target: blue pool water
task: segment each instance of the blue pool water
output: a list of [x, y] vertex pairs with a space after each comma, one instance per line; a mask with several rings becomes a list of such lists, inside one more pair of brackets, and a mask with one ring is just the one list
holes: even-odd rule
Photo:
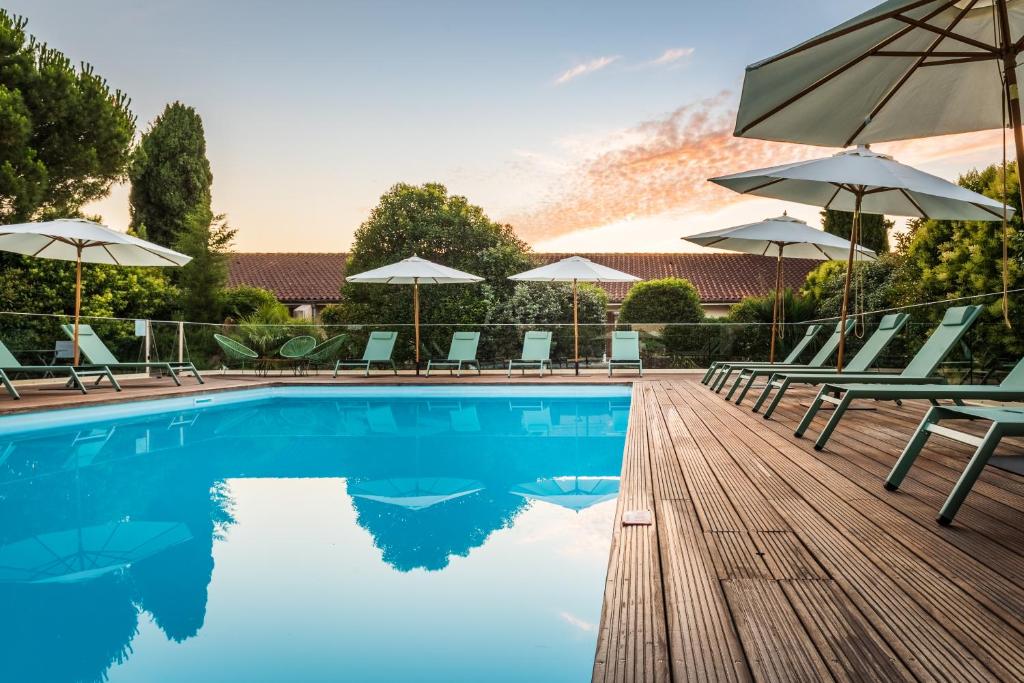
[[629, 407], [628, 389], [520, 390], [495, 397], [474, 391], [277, 392], [222, 395], [199, 405], [191, 398], [150, 406], [68, 412], [54, 418], [0, 418], [0, 681], [446, 681], [588, 681], [592, 668]]

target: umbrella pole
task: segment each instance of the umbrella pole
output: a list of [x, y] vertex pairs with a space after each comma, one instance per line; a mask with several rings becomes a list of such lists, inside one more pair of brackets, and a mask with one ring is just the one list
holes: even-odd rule
[[74, 347], [73, 354], [73, 365], [78, 367], [80, 359], [79, 336], [81, 299], [82, 276], [82, 249], [80, 245], [77, 248], [76, 271], [75, 302], [75, 312], [73, 342]]
[[[1005, 0], [999, 0], [997, 4], [999, 29], [999, 46], [1003, 53], [1003, 77], [1006, 93], [1006, 100], [1010, 122], [1013, 132], [1019, 184], [1020, 184], [1021, 165], [1024, 160], [1024, 132], [1022, 132], [1022, 120], [1016, 69], [1016, 64], [1019, 51], [1010, 34], [1008, 14]], [[1005, 322], [1009, 327], [1009, 300], [1008, 295], [1009, 281], [1007, 243], [1007, 229], [1004, 222], [1003, 231], [1003, 310]], [[1004, 205], [1009, 198], [1002, 197]]]
[[849, 250], [839, 324], [839, 342], [837, 354], [837, 372], [841, 373], [843, 369], [846, 337], [846, 323], [848, 312], [849, 295], [852, 276], [853, 263], [857, 242], [859, 235], [860, 215], [863, 196], [862, 189], [857, 189], [855, 197], [855, 207], [852, 220]]
[[579, 375], [579, 345], [578, 322], [578, 288], [577, 279], [573, 278], [573, 314], [574, 336], [574, 352], [575, 374]]
[[774, 364], [775, 358], [776, 338], [782, 282], [782, 263], [784, 244], [778, 243], [778, 250], [776, 272], [776, 285], [775, 298], [773, 308], [773, 317], [771, 330], [770, 353], [770, 362]]
[[414, 278], [414, 285], [413, 299], [414, 305], [414, 335], [415, 351], [416, 373], [419, 376], [420, 368], [420, 338], [419, 315], [419, 303], [418, 278]]

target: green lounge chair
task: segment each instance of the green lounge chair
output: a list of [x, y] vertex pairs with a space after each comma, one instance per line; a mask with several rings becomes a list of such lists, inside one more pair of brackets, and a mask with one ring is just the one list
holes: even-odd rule
[[[815, 324], [808, 327], [804, 335], [781, 363], [785, 365], [794, 364], [824, 326]], [[718, 372], [730, 365], [743, 365], [749, 367], [757, 365], [773, 365], [769, 362], [715, 361], [710, 366], [701, 380], [703, 384], [717, 384], [717, 381], [713, 381]]]
[[479, 375], [481, 373], [480, 364], [476, 357], [480, 336], [480, 332], [454, 332], [446, 359], [434, 359], [428, 360], [426, 371], [428, 378], [432, 368], [446, 368], [460, 376], [463, 367], [475, 367]]
[[[836, 323], [832, 333], [812, 359], [807, 364], [762, 363], [764, 362], [747, 363], [743, 362], [726, 364], [720, 371], [716, 382], [712, 387], [714, 391], [719, 392], [723, 389], [733, 372], [739, 371], [742, 376], [743, 370], [766, 369], [778, 370], [792, 367], [796, 368], [813, 369], [823, 367], [830, 357], [837, 352], [840, 339], [840, 323]], [[725, 398], [729, 401], [739, 385], [741, 378], [737, 377]], [[847, 334], [851, 333], [855, 325], [855, 320], [850, 317], [847, 321]]]
[[[948, 309], [942, 321], [925, 343], [900, 374], [876, 373], [842, 373], [800, 374], [803, 383], [823, 385], [795, 431], [795, 436], [802, 437], [824, 402], [836, 405], [830, 418], [814, 446], [817, 451], [822, 449], [854, 398], [872, 398], [861, 391], [864, 384], [884, 385], [907, 384], [942, 384], [946, 379], [933, 375], [938, 366], [965, 334], [982, 311], [982, 306], [963, 306]], [[846, 390], [846, 384], [858, 384], [858, 391], [851, 393]]]
[[303, 372], [306, 356], [317, 346], [317, 341], [314, 337], [307, 335], [300, 335], [286, 341], [281, 347], [278, 352], [281, 357], [293, 363], [293, 369], [296, 374]]
[[342, 334], [330, 338], [316, 346], [304, 358], [312, 367], [317, 368], [330, 365], [337, 361], [341, 348], [348, 342], [348, 335]]
[[[860, 373], [868, 371], [874, 364], [881, 353], [909, 321], [909, 315], [904, 313], [884, 315], [874, 332], [844, 368], [844, 373]], [[757, 413], [773, 391], [778, 390], [764, 415], [765, 419], [769, 419], [791, 384], [802, 384], [801, 371], [788, 369], [780, 372], [765, 371], [769, 379], [752, 408], [753, 412]], [[810, 374], [832, 373], [838, 377], [838, 371], [823, 369]], [[735, 403], [741, 403], [742, 395]]]
[[[824, 369], [825, 363], [837, 352], [840, 336], [839, 330], [840, 326], [838, 322], [833, 333], [810, 361], [806, 364], [798, 364], [781, 366], [740, 366], [734, 382], [725, 399], [730, 400], [740, 386], [744, 385], [735, 402], [738, 406], [750, 389], [754, 387], [755, 381], [761, 377], [769, 378], [781, 369], [810, 370]], [[856, 322], [853, 318], [848, 318], [846, 326], [846, 334], [850, 335], [854, 330]]]
[[336, 361], [333, 376], [337, 377], [340, 370], [346, 368], [363, 368], [368, 378], [371, 365], [378, 364], [389, 365], [397, 376], [397, 369], [393, 360], [392, 355], [398, 333], [393, 331], [377, 331], [370, 334], [363, 356], [359, 359], [341, 360]]
[[120, 386], [108, 368], [86, 367], [77, 367], [61, 365], [45, 366], [23, 366], [0, 340], [0, 382], [15, 401], [21, 398], [11, 381], [8, 374], [20, 373], [42, 375], [65, 375], [69, 377], [69, 386], [73, 386], [84, 394], [88, 392], [81, 378], [94, 376], [100, 379], [107, 377], [117, 392], [122, 390]]
[[[133, 362], [123, 363], [118, 360], [95, 333], [89, 325], [80, 325], [78, 343], [80, 350], [91, 366], [109, 368], [107, 369], [144, 370], [154, 368], [169, 375], [176, 385], [181, 385], [177, 373], [186, 372], [191, 373], [199, 384], [204, 384], [204, 380], [192, 362]], [[74, 339], [74, 329], [72, 325], [61, 325], [63, 330], [69, 338]]]
[[[977, 448], [941, 509], [937, 521], [943, 525], [951, 524], [957, 512], [1003, 437], [1024, 436], [1024, 408], [967, 406], [934, 406], [927, 413], [886, 480], [885, 488], [891, 491], [897, 490], [931, 434], [936, 434]], [[984, 436], [980, 437], [939, 425], [941, 421], [950, 419], [987, 420], [992, 423]]]
[[520, 368], [524, 375], [527, 368], [538, 368], [540, 376], [543, 377], [545, 365], [551, 370], [550, 352], [552, 335], [551, 331], [527, 331], [524, 336], [522, 352], [520, 359], [513, 359], [509, 361], [507, 376], [511, 377], [513, 368]]
[[[243, 371], [247, 361], [255, 361], [259, 359], [259, 354], [254, 350], [248, 347], [234, 339], [220, 334], [213, 334], [214, 340], [223, 351], [227, 359], [240, 361]], [[222, 363], [222, 369], [227, 370], [228, 366]]]
[[642, 378], [643, 372], [642, 361], [640, 357], [639, 332], [633, 331], [614, 331], [612, 338], [612, 353], [608, 363], [608, 377], [612, 376], [613, 368], [636, 368]]

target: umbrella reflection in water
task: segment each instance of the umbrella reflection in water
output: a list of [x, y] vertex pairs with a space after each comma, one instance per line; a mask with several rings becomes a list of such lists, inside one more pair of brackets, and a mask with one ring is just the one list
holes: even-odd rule
[[603, 502], [614, 499], [618, 496], [620, 481], [619, 477], [567, 476], [540, 480], [517, 485], [509, 492], [527, 499], [540, 501], [566, 508], [577, 512]]

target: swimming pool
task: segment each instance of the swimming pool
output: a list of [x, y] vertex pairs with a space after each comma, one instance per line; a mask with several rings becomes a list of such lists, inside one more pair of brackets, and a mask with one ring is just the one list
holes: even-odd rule
[[630, 401], [628, 387], [476, 387], [276, 388], [0, 418], [0, 676], [5, 681], [585, 681], [591, 675]]

